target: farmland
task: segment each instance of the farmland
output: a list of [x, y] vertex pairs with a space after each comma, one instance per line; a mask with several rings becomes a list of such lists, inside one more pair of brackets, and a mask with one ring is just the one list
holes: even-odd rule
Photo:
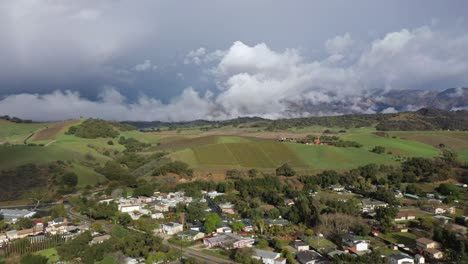
[[[371, 163], [393, 165], [409, 157], [435, 157], [440, 155], [439, 143], [457, 152], [461, 161], [468, 161], [468, 133], [452, 131], [387, 131], [384, 137], [371, 127], [357, 128], [331, 128], [332, 132], [344, 140], [358, 142], [363, 147], [337, 147], [326, 145], [308, 145], [290, 142], [279, 142], [277, 138], [286, 137], [301, 139], [308, 135], [320, 136], [328, 128], [316, 126], [292, 128], [276, 131], [266, 131], [263, 127], [234, 127], [223, 127], [206, 130], [192, 127], [175, 130], [162, 128], [159, 132], [141, 132], [137, 130], [121, 131], [119, 137], [132, 138], [150, 145], [137, 154], [147, 156], [160, 152], [168, 153], [167, 158], [185, 162], [195, 171], [196, 175], [221, 174], [230, 169], [245, 171], [254, 168], [266, 172], [271, 172], [286, 162], [299, 172], [314, 173], [329, 169], [344, 171]], [[70, 165], [69, 169], [79, 175], [79, 186], [91, 185], [104, 180], [103, 176], [95, 172], [96, 166], [101, 166], [119, 155], [125, 150], [125, 146], [118, 143], [119, 138], [101, 138], [87, 139], [65, 134], [68, 127], [75, 125], [83, 120], [72, 120], [54, 123], [14, 123], [1, 119], [0, 139], [13, 144], [0, 146], [0, 169], [10, 168], [27, 163], [46, 163], [58, 160], [68, 161]], [[32, 132], [36, 133], [27, 143], [44, 144], [44, 146], [25, 146], [23, 142]], [[146, 164], [144, 171], [147, 176], [159, 162]], [[385, 146], [385, 153], [377, 154], [370, 151], [376, 146]]]

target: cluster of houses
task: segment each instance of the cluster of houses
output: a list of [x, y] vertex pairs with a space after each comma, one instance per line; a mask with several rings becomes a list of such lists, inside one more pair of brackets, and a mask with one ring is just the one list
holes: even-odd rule
[[[61, 235], [66, 239], [71, 238], [89, 229], [89, 226], [85, 224], [81, 225], [75, 225], [66, 218], [62, 217], [58, 217], [49, 221], [35, 220], [33, 226], [30, 228], [15, 230], [10, 230], [0, 233], [0, 247], [3, 247], [16, 239], [29, 238], [33, 241], [39, 241], [51, 235]], [[30, 218], [35, 215], [35, 212], [22, 209], [2, 209], [1, 212], [2, 216], [7, 223], [11, 223], [13, 224], [22, 218]]]
[[134, 197], [122, 197], [118, 199], [107, 199], [99, 201], [102, 203], [117, 202], [119, 212], [124, 213], [128, 213], [133, 220], [138, 220], [141, 216], [146, 215], [150, 216], [154, 219], [164, 219], [164, 213], [169, 212], [173, 208], [174, 208], [180, 203], [188, 204], [192, 202], [192, 197], [185, 196], [184, 192], [172, 192], [165, 194], [166, 193], [155, 192], [152, 196], [148, 197], [142, 196], [136, 198]]

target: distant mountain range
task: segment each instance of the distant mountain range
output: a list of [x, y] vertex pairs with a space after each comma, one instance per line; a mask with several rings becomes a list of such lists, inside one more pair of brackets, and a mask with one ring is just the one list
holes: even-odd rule
[[421, 108], [435, 108], [448, 111], [455, 110], [468, 109], [468, 88], [452, 88], [442, 91], [408, 90], [394, 91], [389, 92], [380, 97], [373, 100], [377, 107], [379, 112], [389, 108], [393, 108], [397, 111], [415, 110]]

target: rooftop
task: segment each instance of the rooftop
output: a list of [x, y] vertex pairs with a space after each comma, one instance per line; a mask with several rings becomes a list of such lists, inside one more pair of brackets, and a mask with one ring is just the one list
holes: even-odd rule
[[254, 255], [257, 256], [261, 258], [270, 259], [275, 259], [279, 257], [280, 255], [280, 254], [275, 252], [269, 251], [258, 249], [254, 249]]

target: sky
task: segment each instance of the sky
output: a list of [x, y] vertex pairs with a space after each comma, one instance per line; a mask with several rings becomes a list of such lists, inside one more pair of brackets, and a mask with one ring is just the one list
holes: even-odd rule
[[[463, 0], [443, 1], [420, 0], [290, 1], [240, 0], [236, 1], [206, 0], [196, 1], [120, 0], [1, 0], [0, 5], [0, 114], [42, 121], [87, 117], [103, 118], [112, 120], [183, 121], [198, 119], [218, 120], [246, 116], [276, 118], [353, 113], [372, 113], [389, 110], [376, 108], [368, 99], [384, 96], [385, 92], [420, 89], [429, 91], [468, 86], [468, 2]], [[346, 106], [337, 110], [328, 105]]]

